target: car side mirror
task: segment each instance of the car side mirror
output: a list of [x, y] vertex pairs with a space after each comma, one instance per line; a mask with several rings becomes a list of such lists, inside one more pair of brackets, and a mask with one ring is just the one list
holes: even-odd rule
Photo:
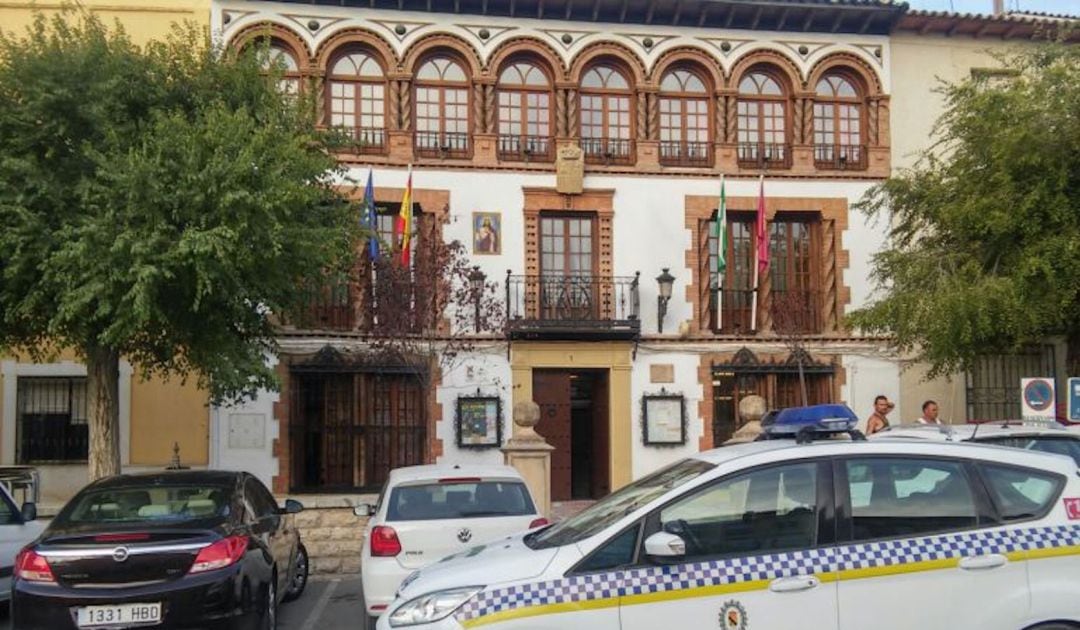
[[362, 503], [355, 506], [353, 512], [358, 517], [365, 517], [369, 518], [375, 515], [375, 506], [366, 503]]
[[21, 507], [21, 512], [23, 520], [29, 522], [37, 519], [37, 510], [35, 502], [24, 502]]
[[683, 557], [686, 553], [686, 546], [684, 540], [677, 535], [662, 531], [653, 534], [645, 540], [645, 552], [650, 557], [674, 559]]
[[286, 514], [295, 514], [300, 512], [304, 509], [302, 504], [298, 501], [292, 499], [288, 499], [285, 501], [284, 512]]

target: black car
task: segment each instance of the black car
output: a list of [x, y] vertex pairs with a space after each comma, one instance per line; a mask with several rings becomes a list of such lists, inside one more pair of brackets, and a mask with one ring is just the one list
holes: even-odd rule
[[23, 549], [16, 560], [11, 613], [14, 629], [120, 628], [139, 627], [187, 628], [244, 628], [275, 629], [278, 602], [299, 596], [307, 582], [307, 556], [291, 517], [303, 507], [291, 499], [282, 510], [260, 480], [246, 473], [215, 471], [180, 471], [112, 477], [90, 484], [69, 501], [36, 542]]

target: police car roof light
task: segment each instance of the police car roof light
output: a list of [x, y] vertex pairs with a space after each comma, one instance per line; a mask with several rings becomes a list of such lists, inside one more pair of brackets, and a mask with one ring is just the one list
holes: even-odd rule
[[841, 433], [849, 434], [853, 439], [865, 439], [855, 429], [858, 423], [857, 415], [845, 404], [821, 404], [811, 406], [790, 408], [781, 410], [777, 413], [763, 419], [763, 436], [767, 439], [786, 439], [796, 438], [800, 443], [812, 441], [816, 437], [826, 437]]

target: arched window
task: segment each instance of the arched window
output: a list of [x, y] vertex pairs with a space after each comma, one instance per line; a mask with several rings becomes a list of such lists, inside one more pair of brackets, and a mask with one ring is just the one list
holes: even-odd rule
[[624, 74], [613, 66], [600, 65], [592, 68], [583, 75], [581, 82], [580, 99], [580, 116], [581, 144], [587, 161], [607, 163], [632, 163], [632, 140], [633, 136], [631, 100], [633, 94], [629, 82]]
[[862, 131], [861, 97], [853, 83], [839, 74], [827, 74], [817, 82], [814, 108], [814, 147], [815, 165], [819, 168], [844, 169], [866, 169], [866, 156]]
[[416, 124], [416, 146], [418, 155], [429, 157], [469, 157], [469, 80], [465, 70], [456, 60], [446, 56], [436, 56], [425, 61], [417, 71], [415, 80]]
[[547, 75], [536, 65], [527, 61], [519, 61], [507, 65], [500, 74], [498, 85], [498, 146], [500, 159], [515, 160], [536, 160], [551, 161], [554, 156], [552, 139], [551, 84]]
[[327, 104], [330, 125], [345, 130], [356, 140], [359, 150], [363, 152], [383, 152], [386, 148], [386, 80], [383, 68], [374, 56], [363, 50], [352, 50], [336, 58], [330, 66], [327, 82], [328, 97]]
[[298, 61], [291, 49], [277, 41], [272, 41], [261, 55], [260, 63], [265, 70], [276, 69], [282, 73], [278, 83], [279, 89], [283, 94], [294, 95], [299, 93], [301, 85], [301, 78]]
[[767, 72], [752, 71], [741, 78], [738, 88], [737, 109], [738, 164], [743, 168], [770, 167], [790, 167], [790, 152], [787, 135], [787, 96], [779, 80]]
[[661, 80], [659, 101], [660, 113], [660, 160], [662, 164], [696, 166], [706, 166], [711, 163], [710, 138], [710, 98], [705, 82], [695, 73], [685, 69], [676, 69], [666, 73]]

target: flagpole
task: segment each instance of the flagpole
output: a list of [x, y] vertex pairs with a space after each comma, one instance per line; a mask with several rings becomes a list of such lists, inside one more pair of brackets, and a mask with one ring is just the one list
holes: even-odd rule
[[[721, 173], [720, 202], [717, 213], [717, 226], [716, 230], [717, 238], [717, 266], [716, 270], [717, 274], [716, 302], [717, 306], [717, 325], [716, 327], [719, 332], [723, 327], [723, 288], [724, 274], [720, 268], [720, 260], [726, 255], [724, 250], [726, 243], [726, 219], [724, 175]], [[724, 260], [724, 266], [726, 270], [726, 260]]]
[[[762, 215], [765, 211], [763, 200], [764, 198], [764, 174], [759, 175], [759, 195], [757, 207], [757, 214], [755, 228], [755, 244], [758, 249], [754, 266], [754, 289], [752, 297], [751, 327], [752, 331], [756, 331], [758, 327], [757, 317], [758, 305], [758, 299], [760, 288], [760, 272], [762, 256], [760, 249], [762, 246], [760, 228], [764, 221], [764, 217]], [[765, 247], [769, 246], [766, 240]]]

